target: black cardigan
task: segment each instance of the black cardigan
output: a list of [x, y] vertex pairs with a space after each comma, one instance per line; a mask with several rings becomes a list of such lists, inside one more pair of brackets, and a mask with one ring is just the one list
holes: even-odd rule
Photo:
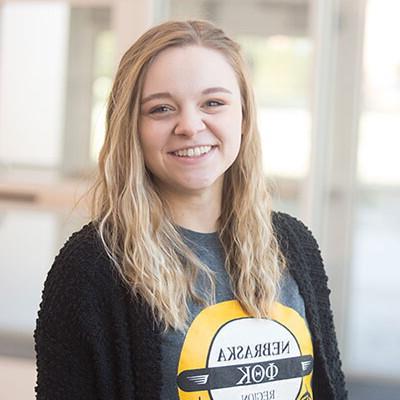
[[[92, 223], [90, 223], [71, 236], [56, 258], [46, 280], [34, 335], [37, 358], [37, 378], [36, 395], [39, 400], [135, 400], [160, 400], [161, 380], [161, 335], [144, 301], [135, 300], [113, 270]], [[316, 400], [342, 400], [347, 398], [330, 305], [326, 276], [317, 244], [311, 233], [301, 222], [286, 214], [273, 213], [273, 225], [290, 270], [304, 299], [307, 319], [312, 336], [314, 352], [313, 393]]]

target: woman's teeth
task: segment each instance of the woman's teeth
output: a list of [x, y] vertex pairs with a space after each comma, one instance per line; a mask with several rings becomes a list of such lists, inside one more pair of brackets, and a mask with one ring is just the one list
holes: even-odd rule
[[212, 146], [200, 146], [198, 147], [190, 148], [173, 152], [173, 154], [182, 157], [197, 157], [209, 152], [211, 150]]

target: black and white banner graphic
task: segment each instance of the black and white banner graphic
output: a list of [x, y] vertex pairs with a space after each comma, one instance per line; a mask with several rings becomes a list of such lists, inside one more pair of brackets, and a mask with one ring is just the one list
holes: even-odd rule
[[197, 369], [182, 372], [178, 377], [178, 386], [183, 390], [188, 392], [195, 391], [219, 389], [244, 385], [265, 383], [268, 382], [302, 377], [311, 373], [313, 366], [313, 358], [310, 356], [295, 357], [264, 362], [231, 366]]

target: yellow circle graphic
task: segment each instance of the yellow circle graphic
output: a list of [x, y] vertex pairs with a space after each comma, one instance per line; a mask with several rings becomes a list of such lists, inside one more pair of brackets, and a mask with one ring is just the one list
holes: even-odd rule
[[180, 356], [178, 367], [178, 391], [180, 400], [285, 400], [294, 399], [303, 400], [312, 399], [311, 381], [312, 377], [313, 357], [312, 341], [305, 320], [294, 310], [279, 303], [275, 303], [270, 319], [258, 319], [250, 317], [235, 299], [208, 307], [201, 311], [192, 323], [186, 335]]

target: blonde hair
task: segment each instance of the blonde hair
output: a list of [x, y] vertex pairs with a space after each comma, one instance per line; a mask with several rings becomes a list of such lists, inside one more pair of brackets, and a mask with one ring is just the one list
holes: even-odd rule
[[[230, 278], [235, 297], [249, 314], [259, 318], [268, 317], [279, 290], [279, 282], [285, 263], [272, 228], [271, 215], [271, 202], [262, 168], [259, 133], [257, 129], [254, 99], [239, 45], [228, 37], [223, 31], [207, 21], [170, 21], [154, 27], [146, 32], [130, 47], [121, 60], [109, 99], [107, 112], [105, 141], [99, 156], [98, 176], [93, 188], [92, 207], [92, 217], [108, 255], [125, 283], [132, 289], [132, 293], [147, 302], [157, 321], [167, 328], [184, 330], [187, 326], [189, 300], [208, 306], [215, 301], [214, 273], [203, 264], [185, 243], [173, 221], [167, 205], [160, 195], [150, 173], [145, 165], [138, 134], [138, 123], [143, 83], [148, 66], [161, 51], [173, 46], [197, 45], [216, 50], [223, 54], [236, 74], [240, 89], [242, 104], [242, 142], [237, 159], [225, 173], [220, 217], [218, 221], [218, 232], [226, 257], [225, 266]], [[196, 291], [196, 281], [201, 273], [209, 283], [209, 291], [202, 294]]]

